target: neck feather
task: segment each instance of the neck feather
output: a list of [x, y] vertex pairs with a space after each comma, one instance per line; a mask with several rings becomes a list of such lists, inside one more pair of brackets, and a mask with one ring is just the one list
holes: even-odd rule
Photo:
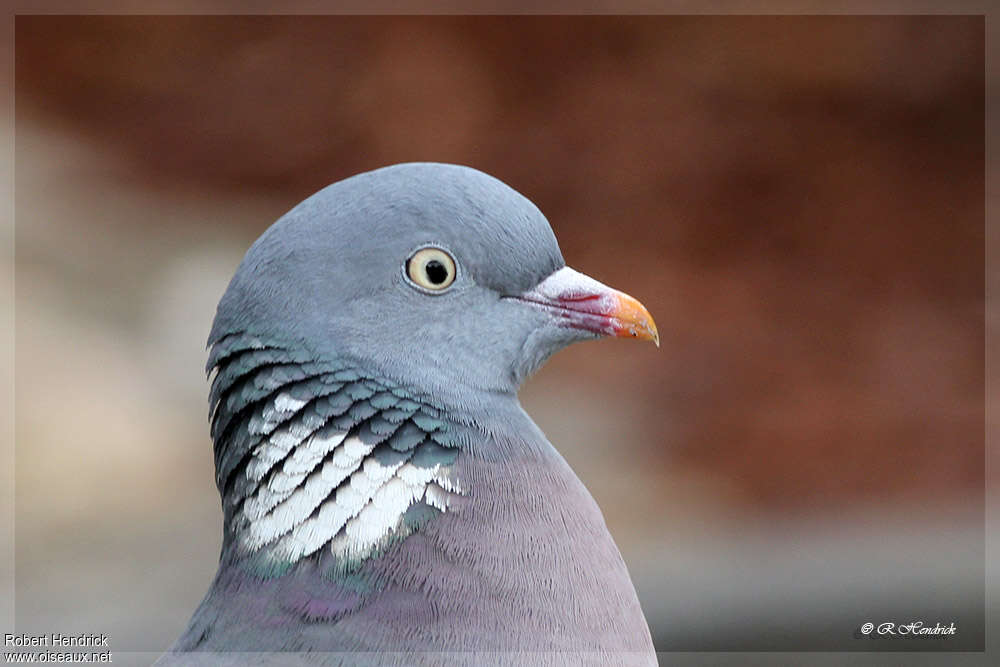
[[350, 571], [397, 540], [404, 539], [439, 514], [447, 512], [454, 498], [467, 492], [451, 469], [469, 437], [470, 427], [445, 418], [443, 407], [418, 391], [378, 376], [344, 360], [321, 359], [302, 349], [244, 334], [230, 334], [214, 342], [207, 368], [215, 373], [210, 394], [212, 436], [215, 448], [216, 480], [222, 497], [225, 520], [224, 551], [230, 559], [247, 560], [266, 574], [279, 574], [304, 559], [329, 552], [338, 569]]

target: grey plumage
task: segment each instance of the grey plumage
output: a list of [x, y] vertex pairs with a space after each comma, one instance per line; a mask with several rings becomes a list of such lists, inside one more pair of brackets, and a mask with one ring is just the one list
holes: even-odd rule
[[[590, 494], [521, 407], [515, 394], [522, 381], [553, 353], [569, 343], [607, 333], [656, 339], [653, 322], [637, 302], [566, 268], [548, 222], [531, 202], [492, 177], [462, 166], [409, 163], [369, 172], [329, 186], [301, 203], [268, 229], [249, 250], [220, 303], [209, 339], [211, 426], [218, 484], [224, 508], [224, 542], [218, 573], [205, 599], [164, 663], [229, 659], [241, 665], [248, 651], [258, 659], [333, 664], [539, 663], [656, 664], [649, 633], [623, 561]], [[409, 262], [426, 246], [454, 259], [453, 282], [442, 288], [415, 283]]]

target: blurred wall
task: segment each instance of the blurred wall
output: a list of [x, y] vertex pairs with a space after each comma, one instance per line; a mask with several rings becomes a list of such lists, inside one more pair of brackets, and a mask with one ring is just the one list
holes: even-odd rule
[[[492, 173], [534, 200], [550, 220], [569, 264], [641, 299], [658, 320], [662, 350], [605, 341], [561, 352], [524, 391], [523, 401], [597, 497], [638, 581], [658, 642], [664, 649], [753, 646], [753, 632], [726, 644], [710, 633], [678, 636], [682, 611], [670, 603], [664, 559], [704, 540], [754, 540], [762, 564], [807, 526], [846, 525], [833, 547], [850, 553], [859, 531], [891, 530], [871, 517], [909, 517], [921, 547], [948, 550], [939, 527], [969, 526], [949, 575], [981, 572], [984, 463], [984, 19], [980, 17], [16, 17], [18, 354], [18, 494], [20, 585], [39, 593], [20, 616], [42, 627], [66, 592], [62, 585], [43, 586], [50, 572], [71, 563], [95, 576], [89, 590], [128, 647], [158, 651], [182, 625], [212, 571], [217, 528], [200, 369], [212, 309], [243, 250], [275, 217], [318, 188], [359, 171], [408, 160], [459, 162]], [[141, 562], [167, 543], [183, 551], [198, 535], [207, 541], [190, 567], [171, 555], [116, 582], [155, 597], [150, 578], [177, 594], [159, 615], [161, 632], [140, 636], [136, 611], [94, 592], [125, 553]], [[742, 579], [731, 560], [722, 560], [705, 582]], [[755, 640], [779, 648], [788, 628]], [[80, 525], [94, 527], [92, 549], [80, 543]], [[679, 577], [704, 560], [674, 563]]]

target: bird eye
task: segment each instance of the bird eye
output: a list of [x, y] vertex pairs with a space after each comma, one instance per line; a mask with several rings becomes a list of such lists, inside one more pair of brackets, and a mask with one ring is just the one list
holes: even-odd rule
[[414, 284], [427, 290], [436, 291], [444, 290], [454, 282], [456, 275], [456, 266], [452, 257], [442, 249], [433, 247], [427, 247], [419, 250], [412, 255], [406, 264], [407, 275]]

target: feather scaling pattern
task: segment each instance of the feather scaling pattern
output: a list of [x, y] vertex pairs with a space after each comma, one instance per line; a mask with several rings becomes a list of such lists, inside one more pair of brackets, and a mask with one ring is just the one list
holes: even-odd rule
[[228, 334], [213, 344], [207, 369], [215, 373], [210, 394], [212, 435], [215, 445], [217, 484], [223, 495], [227, 536], [237, 536], [237, 549], [244, 554], [254, 554], [262, 567], [276, 572], [328, 546], [343, 568], [349, 570], [385, 546], [410, 534], [431, 508], [436, 512], [446, 512], [453, 494], [463, 494], [462, 486], [449, 473], [459, 451], [451, 431], [457, 426], [442, 418], [442, 411], [425, 397], [381, 379], [370, 378], [346, 364], [314, 360], [306, 352], [244, 334]]

